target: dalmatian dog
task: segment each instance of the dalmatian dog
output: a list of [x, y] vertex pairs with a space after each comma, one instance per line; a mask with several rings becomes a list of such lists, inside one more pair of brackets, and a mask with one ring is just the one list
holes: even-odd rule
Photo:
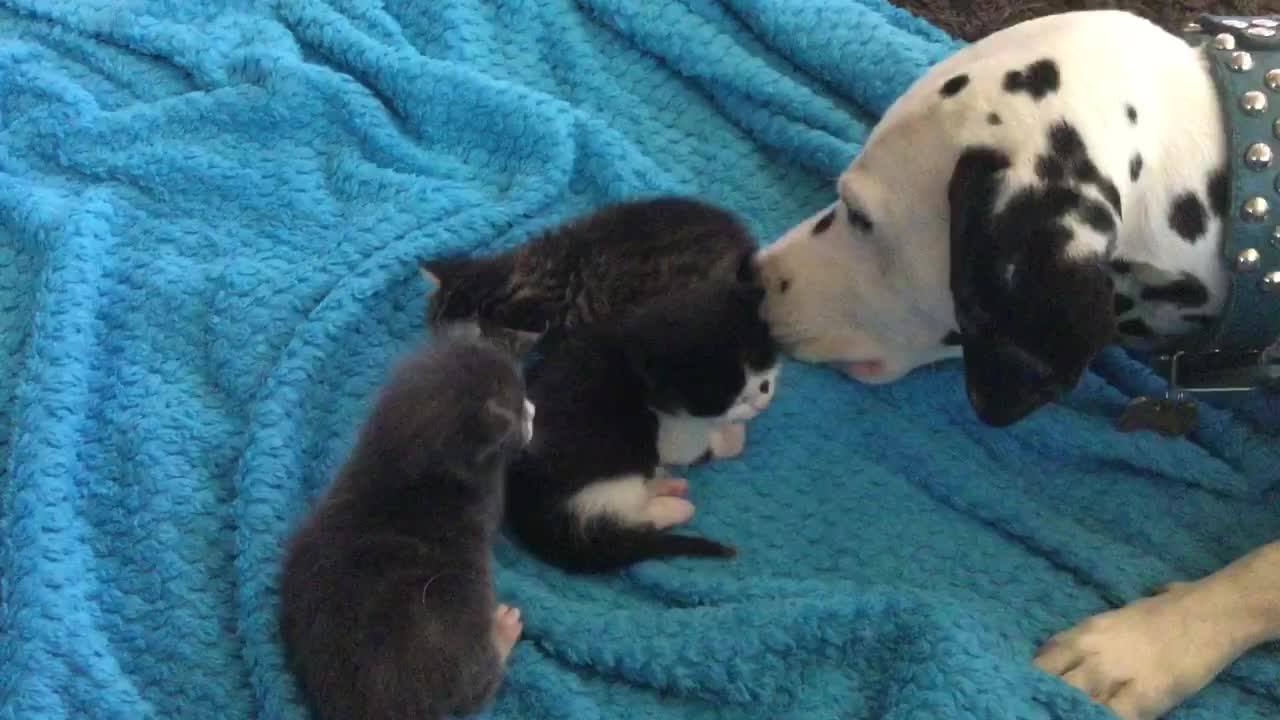
[[[926, 73], [889, 109], [837, 183], [838, 198], [763, 250], [758, 261], [768, 291], [763, 311], [785, 349], [799, 360], [832, 365], [863, 383], [888, 383], [941, 358], [963, 357], [967, 395], [980, 421], [996, 427], [1012, 424], [1075, 387], [1093, 356], [1113, 341], [1142, 349], [1173, 345], [1220, 314], [1230, 284], [1219, 251], [1229, 195], [1223, 116], [1203, 54], [1150, 22], [1121, 11], [1084, 11], [1044, 17], [1007, 28], [961, 50]], [[1280, 541], [1262, 547], [1215, 573], [1085, 620], [1044, 643], [1034, 661], [1128, 720], [1158, 718], [1213, 680], [1227, 665], [1256, 646], [1280, 638], [1280, 547]]]

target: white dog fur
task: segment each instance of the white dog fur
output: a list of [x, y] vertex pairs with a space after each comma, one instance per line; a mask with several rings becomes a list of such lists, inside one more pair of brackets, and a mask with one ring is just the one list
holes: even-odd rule
[[[1172, 345], [1220, 312], [1228, 282], [1220, 256], [1225, 148], [1223, 118], [1202, 53], [1147, 21], [1115, 10], [1055, 15], [1016, 25], [965, 48], [930, 70], [890, 108], [838, 182], [838, 199], [762, 251], [759, 262], [768, 291], [764, 312], [787, 351], [801, 360], [834, 365], [863, 383], [886, 383], [939, 359], [964, 355], [969, 394], [977, 414], [993, 426], [1012, 423], [1073, 386], [1090, 358], [1111, 339], [1136, 346]], [[1280, 637], [1280, 543], [1270, 543], [1210, 576], [1086, 620], [1046, 642], [1035, 661], [1129, 720], [1159, 718], [1252, 648]], [[1035, 334], [1043, 323], [1098, 325], [1066, 344]], [[988, 208], [964, 205], [986, 188], [994, 201]], [[1025, 387], [1005, 388], [1017, 374], [1030, 378]], [[953, 246], [965, 249], [953, 262]]]

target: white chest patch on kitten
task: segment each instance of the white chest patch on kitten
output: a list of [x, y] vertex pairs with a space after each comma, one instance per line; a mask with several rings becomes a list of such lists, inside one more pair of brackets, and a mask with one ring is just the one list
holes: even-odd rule
[[656, 413], [659, 420], [657, 445], [660, 462], [665, 465], [689, 465], [712, 458], [721, 459], [735, 456], [742, 452], [745, 442], [745, 422], [753, 419], [769, 407], [776, 392], [780, 365], [775, 365], [766, 370], [754, 371], [748, 368], [743, 388], [726, 413], [719, 417], [696, 417], [685, 414]]
[[769, 369], [761, 371], [754, 371], [748, 370], [747, 379], [741, 394], [725, 418], [733, 422], [739, 422], [753, 419], [767, 408], [771, 403], [776, 391], [780, 365], [775, 365]]

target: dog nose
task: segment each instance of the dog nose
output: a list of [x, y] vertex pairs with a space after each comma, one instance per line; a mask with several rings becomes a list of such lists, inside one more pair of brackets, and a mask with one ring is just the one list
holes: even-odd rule
[[768, 393], [770, 389], [771, 385], [769, 380], [764, 380], [759, 384], [759, 389], [761, 393]]

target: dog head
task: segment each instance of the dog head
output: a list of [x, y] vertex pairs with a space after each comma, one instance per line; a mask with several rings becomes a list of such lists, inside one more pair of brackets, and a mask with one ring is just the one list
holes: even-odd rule
[[[960, 60], [934, 68], [890, 109], [838, 181], [838, 201], [796, 226], [760, 254], [759, 265], [768, 294], [763, 311], [782, 347], [799, 360], [837, 365], [859, 381], [890, 382], [923, 365], [962, 354], [969, 399], [980, 420], [995, 427], [1014, 423], [1076, 385], [1089, 362], [1113, 337], [1115, 329], [1111, 280], [1103, 262], [1115, 242], [1120, 210], [1116, 188], [1092, 161], [1080, 133], [1062, 119], [1056, 104], [1006, 96], [1056, 90], [1059, 70], [1048, 61], [1039, 61], [987, 81], [988, 88], [959, 93], [971, 81]], [[1009, 90], [1010, 76], [1023, 82]]]
[[863, 382], [878, 384], [894, 381], [919, 366], [958, 355], [956, 326], [948, 287], [946, 190], [932, 181], [945, 175], [943, 164], [922, 154], [896, 158], [897, 136], [907, 129], [880, 125], [860, 155], [837, 181], [838, 199], [784, 234], [758, 254], [759, 273], [767, 293], [762, 311], [781, 345], [798, 360], [832, 365]]

